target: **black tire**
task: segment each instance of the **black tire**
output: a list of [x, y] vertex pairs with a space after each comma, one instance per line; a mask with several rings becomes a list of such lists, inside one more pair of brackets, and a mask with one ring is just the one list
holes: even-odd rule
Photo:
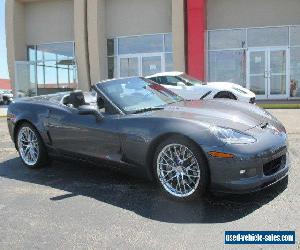
[[216, 98], [223, 98], [228, 99], [237, 100], [237, 98], [233, 93], [226, 91], [222, 91], [218, 93], [213, 97]]
[[[20, 157], [22, 161], [25, 166], [31, 169], [35, 169], [40, 168], [44, 166], [48, 163], [48, 156], [46, 148], [42, 139], [39, 133], [35, 127], [29, 123], [25, 122], [20, 125], [16, 134], [16, 140], [15, 138], [16, 147], [18, 150]], [[20, 151], [19, 145], [19, 141], [20, 131], [25, 128], [29, 128], [35, 135], [37, 139], [38, 150], [38, 154], [36, 162], [33, 164], [27, 164], [26, 162], [23, 158]]]
[[[179, 201], [195, 200], [203, 196], [206, 192], [208, 186], [209, 180], [209, 174], [207, 162], [201, 150], [195, 143], [188, 139], [182, 136], [172, 136], [162, 142], [157, 148], [154, 156], [153, 165], [153, 171], [155, 178], [163, 193], [172, 198]], [[192, 153], [196, 159], [200, 170], [200, 179], [197, 187], [196, 187], [194, 192], [187, 196], [181, 197], [176, 196], [167, 191], [160, 180], [157, 169], [158, 168], [157, 164], [159, 155], [162, 150], [167, 146], [173, 144], [179, 144], [184, 146], [188, 148]]]

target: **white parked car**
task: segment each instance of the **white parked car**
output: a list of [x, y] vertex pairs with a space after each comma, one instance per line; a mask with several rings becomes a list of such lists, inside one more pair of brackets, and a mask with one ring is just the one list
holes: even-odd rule
[[206, 99], [221, 98], [227, 98], [237, 100], [244, 102], [253, 103], [255, 102], [255, 94], [251, 91], [237, 84], [232, 83], [228, 82], [208, 82], [206, 83], [196, 79], [182, 72], [164, 72], [145, 77], [155, 82], [164, 86], [185, 99], [192, 100]]

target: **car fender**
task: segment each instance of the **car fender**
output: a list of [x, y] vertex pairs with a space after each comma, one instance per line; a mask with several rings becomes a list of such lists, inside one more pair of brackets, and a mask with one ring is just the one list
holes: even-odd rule
[[[255, 94], [251, 91], [237, 84], [228, 82], [209, 82], [208, 85], [212, 88], [216, 90], [216, 94], [219, 92], [223, 91], [227, 91], [232, 93], [233, 94], [239, 99], [237, 100], [249, 102], [250, 98], [256, 97], [255, 96]], [[242, 93], [233, 88], [239, 88], [246, 92], [247, 93]]]
[[[149, 162], [153, 156], [156, 148], [166, 137], [174, 135], [180, 135], [189, 139], [199, 146], [204, 145], [208, 146], [210, 145], [219, 146], [223, 144], [220, 141], [212, 135], [208, 125], [203, 123], [183, 119], [173, 118], [162, 118], [148, 117], [150, 118], [145, 120], [140, 126], [134, 127], [130, 124], [139, 124], [133, 119], [126, 124], [122, 124], [123, 128], [129, 127], [121, 132], [121, 150], [127, 162], [136, 164], [142, 166], [149, 166]], [[146, 124], [147, 128], [143, 127], [143, 124]]]
[[12, 103], [8, 108], [8, 115], [12, 114], [13, 115], [13, 119], [10, 123], [9, 121], [9, 126], [11, 126], [10, 130], [13, 141], [15, 141], [15, 134], [18, 127], [22, 122], [28, 122], [32, 124], [38, 131], [42, 138], [45, 143], [49, 143], [49, 138], [47, 134], [47, 129], [45, 125], [45, 119], [47, 118], [48, 112], [49, 112], [47, 107], [42, 105], [37, 104], [23, 103]]

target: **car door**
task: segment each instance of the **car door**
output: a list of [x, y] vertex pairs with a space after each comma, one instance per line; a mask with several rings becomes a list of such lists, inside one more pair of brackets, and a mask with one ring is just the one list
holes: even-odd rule
[[196, 86], [186, 86], [183, 90], [183, 92], [182, 92], [185, 97], [185, 99], [194, 100], [198, 100], [204, 95], [208, 92], [211, 91], [205, 87], [203, 86], [205, 85], [198, 85]]
[[80, 115], [77, 109], [66, 107], [59, 108], [61, 109], [50, 108], [49, 111], [47, 126], [52, 141], [52, 145], [58, 150], [67, 154], [75, 154], [78, 156], [84, 156], [109, 159], [115, 161], [119, 161], [121, 157], [120, 154], [120, 142], [119, 135], [116, 128], [117, 126], [118, 115], [106, 115], [100, 120], [93, 115]]

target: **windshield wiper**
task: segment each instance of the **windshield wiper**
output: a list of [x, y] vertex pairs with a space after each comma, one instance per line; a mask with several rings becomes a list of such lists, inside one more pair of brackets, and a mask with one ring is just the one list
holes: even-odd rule
[[165, 109], [162, 107], [148, 107], [150, 108], [145, 108], [138, 110], [133, 111], [132, 113], [134, 114], [146, 112], [158, 110]]

